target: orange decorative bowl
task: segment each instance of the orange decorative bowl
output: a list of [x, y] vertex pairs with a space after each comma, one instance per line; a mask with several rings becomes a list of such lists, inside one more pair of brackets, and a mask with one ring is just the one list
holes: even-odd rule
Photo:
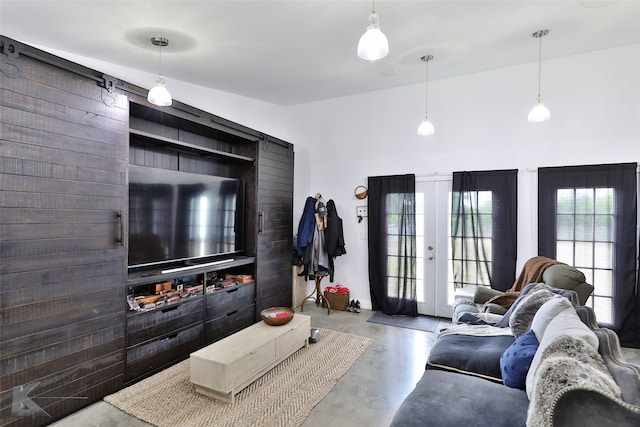
[[261, 317], [265, 323], [274, 326], [278, 326], [283, 325], [287, 323], [293, 318], [294, 314], [294, 310], [290, 308], [286, 307], [273, 307], [261, 311]]

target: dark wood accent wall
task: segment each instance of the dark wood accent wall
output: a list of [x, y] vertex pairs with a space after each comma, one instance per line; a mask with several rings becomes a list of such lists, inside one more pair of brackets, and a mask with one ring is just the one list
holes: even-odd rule
[[[291, 273], [293, 181], [293, 145], [176, 101], [171, 108], [158, 108], [147, 103], [145, 90], [1, 36], [0, 39], [0, 426], [42, 426], [68, 415], [177, 360], [184, 359], [197, 346], [225, 336], [259, 318], [259, 311], [266, 307], [291, 305]], [[221, 299], [220, 294], [203, 296], [205, 304], [195, 303], [203, 321], [188, 316], [176, 334], [176, 345], [163, 354], [155, 350], [154, 338], [172, 331], [155, 330], [151, 338], [139, 344], [135, 329], [138, 319], [127, 314], [127, 288], [138, 283], [127, 274], [128, 167], [129, 163], [176, 170], [238, 178], [245, 181], [245, 260], [237, 261], [238, 274], [252, 267], [255, 281], [245, 296], [236, 299], [238, 318], [205, 316], [208, 307]], [[139, 349], [144, 362], [136, 363]], [[127, 335], [127, 324], [134, 329]]]
[[258, 211], [257, 272], [258, 281], [257, 292], [257, 312], [273, 306], [292, 306], [291, 257], [293, 241], [293, 196], [294, 152], [291, 144], [265, 137], [259, 144], [257, 185], [258, 199]]
[[[120, 389], [123, 382], [124, 311], [123, 290], [126, 248], [115, 241], [120, 231], [116, 213], [126, 209], [128, 151], [127, 136], [129, 110], [126, 96], [106, 92], [97, 79], [83, 77], [91, 71], [77, 66], [79, 74], [66, 71], [74, 65], [25, 46], [16, 58], [9, 57], [8, 44], [13, 42], [3, 38], [0, 80], [0, 147], [2, 151], [0, 159], [0, 413], [1, 425], [44, 425]], [[61, 68], [33, 58], [30, 54], [65, 66]]]

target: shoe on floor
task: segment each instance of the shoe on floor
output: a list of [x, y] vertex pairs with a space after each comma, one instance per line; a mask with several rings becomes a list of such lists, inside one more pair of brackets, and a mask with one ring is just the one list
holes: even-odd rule
[[347, 311], [352, 312], [353, 312], [355, 305], [355, 300], [352, 299], [346, 309]]
[[361, 308], [359, 300], [356, 300], [355, 304], [354, 305], [353, 310], [354, 312], [359, 313], [361, 312]]

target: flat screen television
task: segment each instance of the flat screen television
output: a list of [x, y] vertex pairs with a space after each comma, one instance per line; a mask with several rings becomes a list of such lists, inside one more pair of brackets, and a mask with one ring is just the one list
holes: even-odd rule
[[237, 179], [198, 174], [133, 165], [129, 165], [129, 189], [128, 268], [134, 268], [204, 260], [218, 256], [237, 253], [243, 251], [244, 231], [244, 182]]

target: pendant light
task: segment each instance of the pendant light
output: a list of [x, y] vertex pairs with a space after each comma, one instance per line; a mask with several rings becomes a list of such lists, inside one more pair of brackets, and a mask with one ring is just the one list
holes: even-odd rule
[[373, 0], [372, 3], [372, 12], [368, 18], [368, 24], [366, 32], [360, 38], [357, 48], [357, 53], [360, 58], [372, 61], [384, 58], [389, 53], [389, 47], [387, 38], [380, 29], [380, 17], [375, 12], [375, 1]]
[[[171, 95], [165, 86], [165, 82], [161, 72], [157, 75], [156, 84], [148, 93], [147, 100], [151, 103], [158, 106], [170, 106], [172, 103], [172, 99]], [[160, 70], [162, 63], [161, 54], [162, 48], [167, 46], [169, 42], [168, 39], [161, 37], [151, 37], [151, 43], [155, 46], [159, 46], [159, 58]]]
[[532, 34], [533, 37], [539, 39], [539, 66], [538, 93], [535, 105], [529, 113], [528, 116], [528, 122], [540, 122], [545, 121], [550, 119], [550, 110], [543, 105], [540, 89], [541, 83], [541, 47], [542, 37], [548, 34], [549, 30], [545, 29], [536, 32]]
[[426, 74], [425, 97], [425, 113], [424, 118], [417, 130], [417, 134], [423, 136], [434, 134], [435, 130], [433, 125], [428, 117], [428, 107], [427, 109], [428, 101], [428, 62], [433, 59], [433, 55], [426, 55], [421, 57], [421, 59], [426, 65]]

